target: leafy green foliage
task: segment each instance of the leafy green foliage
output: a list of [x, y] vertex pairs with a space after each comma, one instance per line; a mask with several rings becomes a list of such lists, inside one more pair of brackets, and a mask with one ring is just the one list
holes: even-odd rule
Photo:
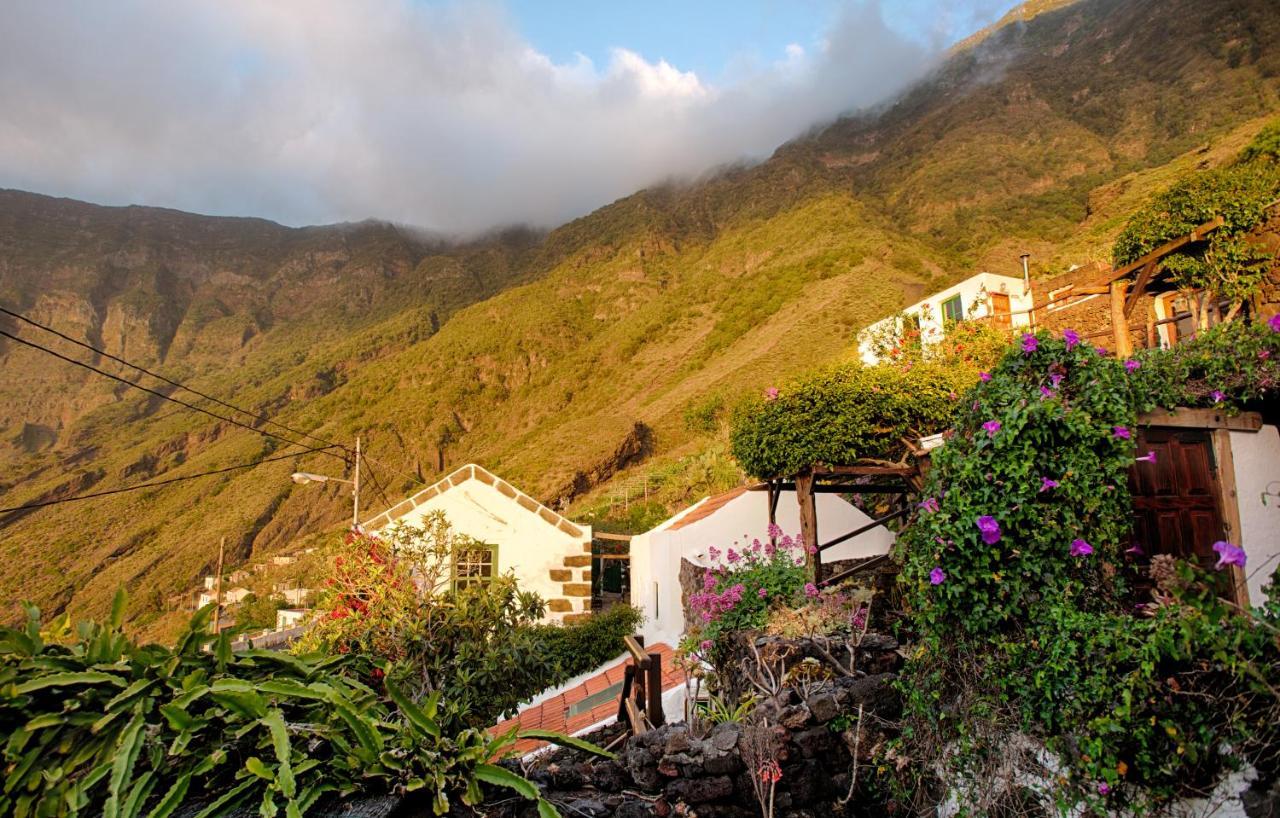
[[207, 636], [213, 605], [200, 610], [174, 648], [133, 643], [119, 630], [125, 608], [121, 592], [109, 624], [81, 623], [73, 632], [62, 618], [42, 633], [38, 610], [30, 607], [25, 628], [0, 630], [0, 730], [7, 738], [0, 752], [4, 762], [0, 812], [17, 817], [100, 814], [112, 818], [146, 815], [162, 818], [190, 800], [200, 803], [202, 816], [224, 815], [234, 809], [259, 805], [262, 815], [304, 816], [320, 799], [360, 792], [427, 789], [436, 815], [446, 813], [454, 796], [473, 804], [481, 799], [481, 782], [507, 787], [538, 801], [540, 810], [555, 814], [529, 782], [491, 764], [511, 752], [517, 733], [490, 736], [482, 729], [449, 730], [442, 726], [439, 693], [417, 703], [388, 681], [390, 702], [365, 683], [375, 671], [366, 657], [355, 654], [330, 658], [257, 651], [231, 652], [229, 635]]
[[584, 619], [566, 624], [538, 625], [532, 627], [532, 637], [538, 653], [545, 657], [551, 669], [544, 687], [552, 686], [596, 668], [623, 653], [623, 637], [635, 633], [642, 618], [641, 612], [629, 605], [620, 604]]
[[1225, 767], [1274, 759], [1278, 743], [1280, 651], [1274, 614], [1242, 614], [1216, 598], [1214, 582], [1186, 564], [1178, 567], [1182, 580], [1163, 587], [1149, 618], [1134, 618], [1131, 592], [1137, 570], [1128, 551], [1131, 509], [1126, 476], [1135, 459], [1131, 437], [1138, 412], [1204, 397], [1205, 382], [1219, 383], [1224, 410], [1277, 387], [1271, 356], [1280, 353], [1280, 332], [1268, 325], [1225, 324], [1183, 347], [1149, 351], [1127, 366], [1077, 342], [1041, 335], [1005, 356], [988, 382], [978, 383], [945, 446], [935, 452], [923, 503], [914, 524], [900, 537], [904, 586], [921, 645], [901, 680], [909, 716], [903, 746], [918, 769], [941, 763], [960, 791], [988, 795], [1000, 787], [999, 771], [1012, 734], [1029, 734], [1055, 753], [1065, 769], [1051, 797], [1066, 805], [1107, 801], [1140, 811], [1211, 786]]

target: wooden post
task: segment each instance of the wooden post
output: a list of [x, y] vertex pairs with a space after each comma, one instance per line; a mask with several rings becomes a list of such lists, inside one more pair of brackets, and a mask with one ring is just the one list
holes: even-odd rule
[[623, 687], [619, 701], [618, 721], [628, 723], [634, 733], [635, 725], [632, 721], [627, 707], [632, 691], [636, 669], [633, 664], [629, 663], [624, 667], [624, 676]]
[[816, 496], [813, 491], [814, 477], [811, 471], [796, 476], [795, 481], [797, 501], [799, 506], [801, 540], [805, 549], [806, 573], [810, 582], [817, 582], [817, 560], [818, 534], [816, 514]]
[[224, 562], [225, 541], [227, 537], [223, 536], [220, 541], [217, 563], [215, 578], [215, 597], [214, 630], [215, 634], [221, 632], [222, 596], [222, 578]]
[[646, 685], [647, 695], [647, 702], [645, 708], [645, 714], [650, 724], [654, 727], [658, 727], [664, 724], [665, 720], [662, 704], [662, 678], [661, 655], [657, 653], [650, 653], [648, 670], [649, 678]]
[[1111, 317], [1115, 349], [1115, 353], [1118, 358], [1125, 359], [1131, 357], [1133, 351], [1132, 344], [1125, 307], [1125, 293], [1128, 285], [1123, 281], [1113, 281], [1110, 286], [1111, 312]]

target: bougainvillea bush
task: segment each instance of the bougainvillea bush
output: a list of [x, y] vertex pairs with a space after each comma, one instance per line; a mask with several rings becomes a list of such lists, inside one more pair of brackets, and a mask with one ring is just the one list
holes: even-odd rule
[[[1061, 804], [1106, 803], [1140, 811], [1211, 785], [1225, 768], [1248, 762], [1265, 766], [1280, 755], [1273, 725], [1280, 716], [1280, 673], [1275, 621], [1260, 613], [1231, 611], [1181, 566], [1186, 582], [1166, 584], [1149, 607], [1134, 611], [1135, 554], [1130, 540], [1131, 504], [1126, 479], [1135, 461], [1134, 430], [1138, 413], [1186, 396], [1151, 373], [1189, 366], [1223, 382], [1215, 401], [1227, 409], [1269, 390], [1270, 352], [1280, 351], [1280, 326], [1218, 327], [1186, 351], [1154, 352], [1126, 363], [1109, 357], [1069, 330], [1060, 337], [1029, 333], [996, 367], [976, 382], [945, 446], [937, 450], [916, 521], [899, 540], [910, 616], [920, 646], [902, 681], [909, 714], [902, 751], [912, 770], [942, 769], [973, 813], [991, 812], [1021, 797], [1009, 773], [1012, 736], [1029, 735], [1053, 752], [1061, 767], [1049, 773], [1049, 797]], [[1221, 364], [1187, 363], [1219, 355], [1227, 343], [1248, 353]], [[1224, 541], [1219, 568], [1244, 561], [1243, 551]]]

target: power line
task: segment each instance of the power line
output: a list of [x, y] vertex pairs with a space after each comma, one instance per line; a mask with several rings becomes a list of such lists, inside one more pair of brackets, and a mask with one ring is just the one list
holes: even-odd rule
[[394, 466], [387, 462], [375, 459], [362, 454], [365, 461], [375, 463], [401, 475], [413, 482], [423, 485], [431, 485], [417, 475], [411, 474], [404, 470]]
[[[88, 364], [0, 329], [0, 336], [6, 337], [27, 346], [44, 352], [69, 363], [76, 365], [126, 385], [217, 419], [294, 446], [300, 446], [304, 444], [262, 429], [256, 428], [252, 426], [173, 397]], [[346, 448], [336, 444], [328, 444], [317, 451], [322, 451], [331, 456], [346, 461], [345, 456], [327, 450], [333, 448]]]
[[368, 471], [369, 476], [373, 483], [378, 494], [387, 508], [392, 505], [384, 492], [381, 484], [371, 466], [367, 457], [362, 454], [361, 459], [364, 463]]
[[282, 455], [208, 471], [196, 474], [176, 477], [70, 497], [32, 503], [6, 508], [0, 508], [0, 514], [50, 506], [157, 487], [179, 482], [250, 468], [264, 464], [302, 456], [307, 454], [324, 452], [338, 444], [333, 446], [313, 448], [294, 453]]
[[270, 418], [239, 407], [213, 396], [193, 388], [107, 352], [18, 313], [0, 306], [0, 312], [57, 336], [65, 340], [175, 387], [186, 391], [262, 422], [276, 426], [293, 434], [309, 438], [330, 447], [338, 445], [304, 431], [293, 428]]

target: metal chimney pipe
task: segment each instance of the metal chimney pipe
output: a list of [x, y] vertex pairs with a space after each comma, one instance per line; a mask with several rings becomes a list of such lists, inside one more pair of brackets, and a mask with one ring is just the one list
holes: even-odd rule
[[1024, 287], [1024, 298], [1030, 291], [1029, 269], [1028, 262], [1030, 254], [1025, 252], [1020, 255], [1023, 269]]

